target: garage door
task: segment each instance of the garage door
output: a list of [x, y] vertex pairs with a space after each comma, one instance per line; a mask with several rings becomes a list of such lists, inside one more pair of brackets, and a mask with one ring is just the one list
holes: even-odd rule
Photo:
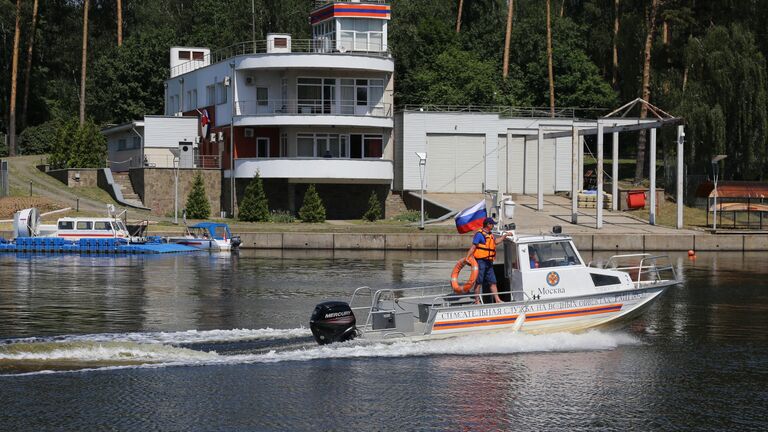
[[[539, 147], [537, 137], [530, 136], [525, 138], [525, 149], [524, 194], [536, 194], [538, 173], [537, 168]], [[542, 164], [543, 190], [544, 194], [554, 194], [555, 178], [555, 143], [553, 139], [544, 140], [544, 145], [541, 146], [542, 156]]]
[[485, 135], [467, 135], [429, 134], [427, 138], [427, 152], [428, 156], [427, 169], [427, 188], [429, 192], [461, 193], [473, 192], [472, 193], [482, 192], [485, 175], [484, 153], [485, 149]]

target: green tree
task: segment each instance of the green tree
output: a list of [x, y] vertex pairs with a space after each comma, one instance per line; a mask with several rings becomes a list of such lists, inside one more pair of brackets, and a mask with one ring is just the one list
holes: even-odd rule
[[270, 216], [267, 197], [263, 185], [263, 181], [260, 177], [258, 171], [245, 190], [243, 199], [239, 207], [238, 217], [241, 221], [254, 222], [262, 222], [269, 221]]
[[56, 130], [56, 137], [49, 161], [51, 166], [57, 168], [100, 168], [105, 166], [106, 158], [106, 140], [96, 125], [91, 119], [87, 119], [81, 127], [77, 119], [70, 119], [59, 124]]
[[378, 197], [375, 191], [372, 191], [368, 202], [368, 208], [364, 215], [363, 214], [363, 219], [370, 222], [374, 222], [382, 218], [382, 210], [380, 202]]
[[304, 196], [303, 204], [299, 211], [299, 216], [302, 221], [312, 223], [324, 222], [326, 217], [326, 211], [322, 201], [318, 193], [317, 192], [314, 184], [311, 184], [307, 190]]
[[211, 207], [206, 195], [205, 188], [202, 176], [199, 172], [195, 177], [192, 189], [187, 200], [186, 207], [187, 217], [194, 219], [206, 219], [210, 216]]
[[31, 155], [48, 153], [52, 151], [57, 140], [57, 135], [58, 131], [61, 126], [60, 122], [55, 120], [51, 120], [36, 126], [28, 127], [20, 134], [19, 153], [23, 155]]

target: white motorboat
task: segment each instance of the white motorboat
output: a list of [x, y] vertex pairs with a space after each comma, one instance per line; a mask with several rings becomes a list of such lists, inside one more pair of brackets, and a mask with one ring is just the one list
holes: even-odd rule
[[204, 249], [216, 251], [229, 251], [234, 248], [238, 248], [241, 242], [240, 237], [232, 235], [228, 225], [224, 223], [208, 222], [203, 222], [187, 227], [183, 236], [171, 237], [167, 238], [168, 243], [173, 243], [185, 245], [200, 249]]
[[494, 265], [500, 296], [506, 302], [494, 304], [492, 294], [482, 294], [482, 304], [474, 304], [474, 294], [456, 294], [450, 285], [409, 288], [388, 288], [376, 290], [364, 286], [355, 290], [349, 302], [327, 302], [317, 305], [310, 320], [310, 327], [318, 344], [346, 341], [358, 337], [369, 339], [405, 338], [422, 339], [448, 337], [474, 332], [498, 331], [536, 333], [559, 332], [575, 332], [597, 327], [614, 326], [636, 317], [669, 287], [679, 283], [676, 273], [666, 256], [653, 256], [649, 254], [618, 255], [610, 258], [602, 267], [596, 267], [584, 262], [569, 236], [558, 234], [519, 236], [513, 233], [503, 242], [504, 262]]

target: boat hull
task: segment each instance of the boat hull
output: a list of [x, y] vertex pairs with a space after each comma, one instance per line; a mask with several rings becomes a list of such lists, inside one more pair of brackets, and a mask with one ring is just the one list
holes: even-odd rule
[[[616, 325], [637, 316], [659, 296], [670, 285], [663, 285], [628, 291], [592, 295], [569, 299], [565, 298], [548, 301], [539, 301], [526, 303], [520, 302], [516, 303], [444, 308], [436, 311], [435, 318], [429, 334], [436, 335], [459, 334], [468, 332], [513, 329], [518, 319], [523, 320], [518, 331], [530, 333], [576, 332], [603, 326]], [[519, 317], [524, 313], [524, 318]]]
[[184, 245], [200, 249], [222, 251], [227, 251], [231, 250], [231, 246], [229, 242], [212, 239], [190, 238], [167, 238], [168, 243], [172, 243]]

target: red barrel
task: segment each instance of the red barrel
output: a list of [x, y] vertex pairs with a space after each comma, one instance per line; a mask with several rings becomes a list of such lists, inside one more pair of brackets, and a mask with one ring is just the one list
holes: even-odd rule
[[628, 208], [633, 209], [639, 209], [645, 207], [645, 195], [644, 191], [629, 191], [627, 194], [627, 204]]

